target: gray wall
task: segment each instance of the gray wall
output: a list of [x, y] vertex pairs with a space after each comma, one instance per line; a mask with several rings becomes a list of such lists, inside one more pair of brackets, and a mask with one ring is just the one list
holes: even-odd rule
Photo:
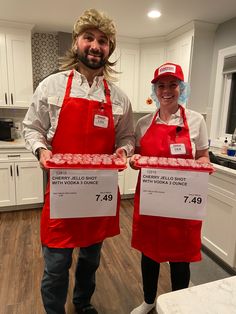
[[210, 91], [209, 96], [209, 105], [207, 115], [207, 125], [210, 130], [211, 116], [213, 103], [215, 84], [217, 65], [218, 53], [220, 49], [223, 49], [232, 46], [236, 45], [236, 17], [226, 22], [219, 25], [217, 29], [215, 34], [215, 38], [213, 54], [212, 68], [211, 75]]

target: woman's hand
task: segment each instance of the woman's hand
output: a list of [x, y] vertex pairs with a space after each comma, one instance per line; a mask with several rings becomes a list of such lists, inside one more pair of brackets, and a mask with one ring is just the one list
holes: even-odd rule
[[129, 160], [129, 164], [131, 168], [135, 170], [139, 170], [140, 169], [134, 166], [136, 165], [134, 165], [136, 160], [140, 158], [141, 155], [139, 154], [135, 154], [131, 156]]
[[206, 150], [198, 150], [196, 151], [195, 160], [199, 163], [209, 163], [210, 165], [209, 152], [208, 154], [208, 149], [204, 149]]
[[208, 150], [209, 149], [204, 149], [206, 150], [200, 150], [196, 151], [196, 155], [195, 156], [196, 162], [200, 163], [200, 164], [202, 163], [207, 164], [212, 168], [212, 172], [210, 172], [210, 174], [214, 172], [215, 170], [214, 166], [213, 165], [210, 161]]
[[[126, 150], [125, 150], [122, 148], [117, 148], [115, 152], [115, 155], [120, 158], [123, 159], [125, 164], [127, 163], [127, 154]], [[118, 171], [123, 171], [122, 169]]]

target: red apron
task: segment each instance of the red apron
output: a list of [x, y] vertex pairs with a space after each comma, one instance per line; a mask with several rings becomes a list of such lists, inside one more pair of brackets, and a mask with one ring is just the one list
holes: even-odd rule
[[[142, 215], [139, 215], [140, 193], [140, 173], [136, 189], [134, 204], [133, 230], [132, 237], [132, 246], [145, 254], [145, 255], [158, 262], [170, 261], [173, 262], [189, 262], [201, 260], [201, 229], [202, 221]], [[141, 155], [148, 156], [185, 158], [186, 159], [193, 159], [192, 150], [188, 126], [184, 108], [180, 106], [181, 115], [183, 119], [184, 126], [177, 128], [177, 126], [161, 124], [156, 124], [156, 114], [150, 126], [140, 141]], [[172, 156], [170, 150], [170, 145], [176, 143], [185, 143], [186, 154]]]
[[[87, 99], [70, 97], [71, 86], [74, 73], [72, 70], [68, 79], [65, 95], [59, 117], [58, 124], [52, 143], [52, 150], [53, 154], [58, 153], [84, 153], [113, 154], [115, 147], [115, 133], [110, 96], [110, 92], [106, 81], [104, 80], [104, 84], [106, 99], [106, 103]], [[85, 247], [102, 241], [108, 237], [114, 236], [120, 233], [119, 224], [119, 215], [120, 195], [118, 191], [118, 196], [116, 216], [108, 217], [71, 218], [61, 219], [50, 219], [50, 186], [48, 184], [45, 196], [45, 203], [43, 209], [41, 221], [41, 238], [42, 244], [49, 247], [62, 248]], [[107, 127], [94, 126], [94, 118], [96, 114], [105, 116], [108, 122]]]

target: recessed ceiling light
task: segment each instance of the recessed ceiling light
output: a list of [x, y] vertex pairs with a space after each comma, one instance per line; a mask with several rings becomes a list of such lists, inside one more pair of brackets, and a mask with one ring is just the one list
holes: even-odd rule
[[157, 18], [161, 16], [161, 13], [160, 12], [156, 10], [154, 10], [150, 11], [147, 15], [149, 16], [147, 17], [153, 18]]

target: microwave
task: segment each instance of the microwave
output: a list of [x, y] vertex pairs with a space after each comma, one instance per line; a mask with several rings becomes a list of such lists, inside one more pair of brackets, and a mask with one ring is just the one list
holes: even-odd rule
[[0, 140], [3, 141], [13, 141], [14, 139], [15, 132], [15, 128], [13, 122], [13, 120], [11, 119], [4, 118], [0, 118]]

